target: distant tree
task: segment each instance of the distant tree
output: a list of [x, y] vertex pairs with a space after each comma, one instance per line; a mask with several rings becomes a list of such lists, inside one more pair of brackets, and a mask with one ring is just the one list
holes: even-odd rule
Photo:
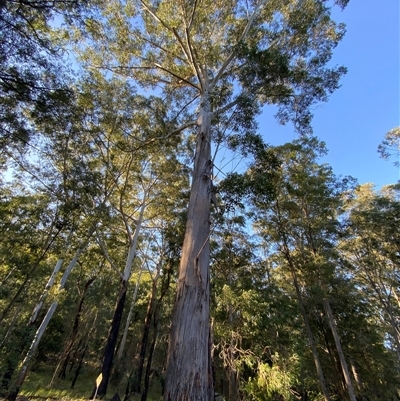
[[[400, 154], [400, 127], [396, 127], [391, 130], [385, 135], [385, 139], [382, 142], [378, 147], [378, 152], [383, 159], [388, 159], [392, 156], [399, 158]], [[393, 164], [398, 167], [400, 166], [400, 161], [396, 160]]]

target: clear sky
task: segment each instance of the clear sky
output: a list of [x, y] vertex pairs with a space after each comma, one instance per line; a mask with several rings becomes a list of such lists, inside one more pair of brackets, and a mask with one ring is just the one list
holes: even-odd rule
[[[347, 34], [335, 50], [333, 60], [333, 65], [345, 65], [348, 69], [348, 74], [341, 80], [342, 85], [330, 98], [328, 102], [317, 106], [314, 112], [313, 128], [316, 135], [326, 142], [330, 154], [322, 160], [329, 163], [337, 175], [350, 175], [358, 179], [359, 183], [374, 182], [379, 189], [382, 185], [394, 183], [400, 179], [399, 169], [393, 166], [393, 160], [387, 161], [380, 158], [377, 152], [377, 148], [387, 131], [400, 125], [400, 46], [399, 42], [400, 32], [399, 24], [400, 12], [399, 0], [351, 0], [343, 12], [339, 10], [333, 14], [335, 20], [347, 24]], [[292, 126], [281, 127], [273, 117], [274, 112], [270, 108], [260, 119], [260, 130], [267, 142], [276, 145], [295, 139]]]

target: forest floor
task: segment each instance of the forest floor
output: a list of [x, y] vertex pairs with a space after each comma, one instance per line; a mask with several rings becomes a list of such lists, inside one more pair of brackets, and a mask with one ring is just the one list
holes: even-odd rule
[[[17, 401], [81, 401], [88, 400], [92, 392], [96, 377], [95, 372], [90, 369], [83, 370], [82, 374], [78, 379], [73, 389], [71, 389], [71, 381], [55, 378], [51, 386], [51, 383], [54, 370], [50, 367], [41, 366], [39, 369], [29, 372], [17, 398]], [[103, 401], [110, 400], [117, 391], [122, 400], [124, 394], [121, 390], [114, 388], [111, 383], [107, 392], [107, 396], [103, 398]], [[151, 390], [147, 401], [158, 401], [159, 397], [151, 397]], [[130, 397], [130, 401], [136, 401], [140, 400], [140, 395]], [[4, 401], [6, 399], [0, 396], [0, 401]]]

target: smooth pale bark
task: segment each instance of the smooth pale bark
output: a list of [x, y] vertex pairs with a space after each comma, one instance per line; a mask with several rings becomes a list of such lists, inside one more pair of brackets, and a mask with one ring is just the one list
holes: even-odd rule
[[39, 313], [42, 307], [50, 289], [51, 289], [54, 284], [56, 277], [58, 273], [61, 268], [63, 261], [63, 259], [59, 259], [56, 264], [52, 273], [39, 300], [32, 313], [32, 315], [30, 319], [29, 324], [33, 324], [36, 320]]
[[[28, 372], [29, 371], [30, 363], [35, 352], [39, 345], [41, 339], [58, 305], [58, 302], [53, 302], [50, 306], [38, 330], [37, 331], [29, 349], [23, 361], [16, 381], [14, 387], [10, 392], [6, 400], [15, 400]], [[63, 290], [69, 275], [76, 264], [80, 255], [81, 255], [83, 248], [79, 248], [76, 253], [74, 257], [65, 271], [60, 283], [59, 287], [59, 291]]]
[[[114, 355], [121, 323], [123, 311], [125, 306], [126, 296], [128, 285], [128, 281], [130, 277], [138, 243], [139, 234], [141, 230], [144, 217], [144, 213], [147, 205], [146, 203], [147, 193], [145, 193], [141, 206], [134, 234], [131, 240], [123, 274], [121, 278], [118, 296], [110, 328], [108, 334], [104, 351], [101, 369], [102, 379], [97, 389], [97, 396], [102, 397], [106, 394], [113, 364]], [[95, 385], [90, 398], [92, 399], [96, 393], [96, 387]], [[109, 258], [105, 248], [103, 248], [106, 258]]]
[[53, 302], [49, 308], [47, 313], [44, 318], [40, 326], [37, 331], [29, 349], [24, 359], [16, 381], [13, 389], [9, 393], [7, 397], [7, 401], [15, 401], [18, 394], [21, 386], [23, 383], [28, 372], [30, 363], [38, 346], [47, 326], [51, 319], [58, 305], [58, 302]]
[[351, 379], [347, 364], [345, 359], [340, 340], [336, 327], [329, 301], [328, 299], [324, 299], [324, 307], [327, 317], [328, 323], [334, 338], [340, 361], [348, 392], [351, 401], [357, 401], [356, 398], [354, 388]]
[[[356, 383], [359, 394], [362, 394], [364, 391], [364, 386], [362, 381], [358, 373], [355, 365], [353, 360], [351, 358], [349, 361], [351, 369], [355, 382]], [[364, 400], [366, 400], [365, 399], [364, 395], [361, 395], [361, 399]]]
[[186, 227], [181, 259], [175, 304], [169, 344], [164, 401], [210, 401], [214, 399], [211, 362], [210, 325], [210, 292], [209, 251], [210, 216], [211, 180], [212, 169], [211, 152], [211, 114], [207, 91], [202, 98], [202, 107], [199, 113], [197, 135], [197, 142]]

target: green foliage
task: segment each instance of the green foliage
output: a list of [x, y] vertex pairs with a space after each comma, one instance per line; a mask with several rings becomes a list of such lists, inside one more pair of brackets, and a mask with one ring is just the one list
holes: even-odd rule
[[257, 374], [256, 378], [249, 380], [245, 387], [245, 390], [251, 400], [263, 401], [284, 400], [292, 400], [292, 394], [291, 389], [297, 385], [298, 379], [299, 359], [297, 355], [294, 355], [288, 359], [282, 360], [276, 352], [271, 358], [272, 365], [265, 363], [259, 363], [257, 369]]
[[[391, 130], [386, 134], [384, 139], [378, 147], [378, 152], [382, 158], [387, 159], [391, 156], [395, 156], [398, 157], [400, 153], [400, 127], [396, 127]], [[399, 167], [399, 162], [397, 159], [394, 163], [395, 166]]]

